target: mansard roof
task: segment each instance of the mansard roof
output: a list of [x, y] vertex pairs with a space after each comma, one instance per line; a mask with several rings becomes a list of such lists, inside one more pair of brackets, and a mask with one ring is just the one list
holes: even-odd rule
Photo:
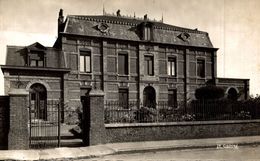
[[[181, 45], [202, 47], [213, 48], [213, 46], [211, 42], [207, 32], [200, 31], [196, 29], [191, 29], [180, 27], [175, 26], [163, 23], [163, 22], [147, 20], [134, 18], [128, 18], [120, 16], [112, 16], [104, 15], [90, 16], [72, 15], [68, 15], [65, 24], [64, 33], [80, 35], [91, 36], [104, 37], [116, 39], [136, 41], [142, 41], [139, 34], [139, 26], [144, 23], [148, 23], [152, 24], [153, 32], [153, 38], [152, 42]], [[100, 31], [99, 26], [101, 25], [105, 25], [105, 29], [108, 28], [108, 32], [104, 33], [105, 32]], [[186, 36], [184, 35], [188, 36], [188, 39], [182, 38]]]
[[37, 42], [28, 46], [7, 46], [7, 50], [6, 63], [7, 66], [27, 66], [27, 56], [32, 50], [34, 54], [36, 51], [37, 53], [42, 54], [44, 53], [46, 57], [46, 68], [66, 68], [65, 60], [64, 59], [63, 54], [60, 54], [61, 51], [57, 49], [50, 47], [46, 47]]

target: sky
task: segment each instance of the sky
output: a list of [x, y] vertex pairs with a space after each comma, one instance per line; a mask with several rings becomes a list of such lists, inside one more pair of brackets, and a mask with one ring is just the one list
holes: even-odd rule
[[[62, 8], [65, 15], [102, 15], [104, 6], [106, 13], [115, 13], [119, 8], [121, 11], [121, 15], [133, 16], [134, 14], [138, 17], [143, 17], [146, 13], [150, 19], [161, 20], [163, 16], [164, 23], [193, 29], [197, 28], [200, 30], [208, 32], [212, 42], [215, 48], [219, 48], [217, 55], [217, 76], [229, 78], [245, 78], [250, 79], [250, 94], [255, 95], [260, 93], [260, 0], [0, 0], [0, 64], [5, 64], [6, 50], [6, 45], [11, 45], [26, 46], [38, 42], [46, 46], [52, 46], [57, 36], [57, 21], [59, 9]], [[4, 86], [3, 75], [0, 71], [0, 95], [4, 94]]]

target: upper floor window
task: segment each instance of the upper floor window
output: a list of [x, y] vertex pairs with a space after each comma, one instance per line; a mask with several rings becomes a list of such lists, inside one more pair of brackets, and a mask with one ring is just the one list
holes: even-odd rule
[[204, 78], [205, 76], [205, 60], [201, 59], [198, 59], [197, 62], [197, 76], [201, 78]]
[[34, 53], [30, 53], [29, 56], [29, 66], [34, 67], [44, 67], [44, 55], [42, 54]]
[[176, 76], [176, 58], [169, 57], [168, 60], [167, 67], [167, 71], [169, 76]]
[[153, 56], [145, 56], [144, 59], [144, 74], [147, 75], [151, 76], [154, 75], [154, 63]]
[[84, 72], [89, 73], [91, 72], [91, 53], [87, 51], [80, 51], [80, 72]]
[[123, 75], [128, 75], [128, 58], [127, 54], [125, 54], [119, 53], [118, 56], [118, 74]]

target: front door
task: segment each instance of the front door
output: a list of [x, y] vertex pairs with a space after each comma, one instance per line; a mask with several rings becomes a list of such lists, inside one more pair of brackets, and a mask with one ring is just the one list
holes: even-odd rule
[[36, 119], [47, 120], [47, 104], [46, 106], [47, 100], [47, 93], [45, 87], [42, 85], [37, 83], [33, 85], [32, 85], [30, 89], [30, 95], [31, 111], [33, 114], [33, 119]]
[[143, 102], [145, 107], [154, 108], [156, 107], [156, 94], [154, 88], [152, 86], [148, 86], [144, 88], [143, 95], [143, 101], [145, 102]]

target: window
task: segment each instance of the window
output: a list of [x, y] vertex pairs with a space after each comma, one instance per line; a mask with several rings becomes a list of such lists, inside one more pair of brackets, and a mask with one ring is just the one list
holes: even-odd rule
[[89, 73], [91, 72], [91, 57], [90, 52], [82, 51], [80, 53], [80, 72], [84, 72]]
[[146, 26], [144, 28], [144, 40], [151, 40], [151, 31], [150, 27]]
[[121, 75], [128, 75], [128, 58], [127, 54], [118, 54], [118, 73]]
[[177, 90], [175, 89], [171, 89], [169, 90], [168, 91], [168, 105], [171, 107], [175, 107], [176, 109], [177, 105]]
[[29, 65], [32, 67], [43, 67], [44, 65], [44, 55], [36, 53], [33, 53], [29, 54]]
[[167, 69], [169, 77], [170, 76], [176, 76], [176, 58], [168, 58]]
[[145, 56], [144, 59], [144, 68], [145, 72], [144, 70], [145, 73], [143, 74], [151, 76], [154, 75], [154, 69], [153, 56]]
[[197, 76], [201, 78], [204, 78], [205, 76], [205, 60], [203, 60], [199, 59], [198, 61], [197, 59]]
[[129, 108], [128, 107], [128, 89], [119, 89], [119, 105], [123, 107], [125, 109]]

